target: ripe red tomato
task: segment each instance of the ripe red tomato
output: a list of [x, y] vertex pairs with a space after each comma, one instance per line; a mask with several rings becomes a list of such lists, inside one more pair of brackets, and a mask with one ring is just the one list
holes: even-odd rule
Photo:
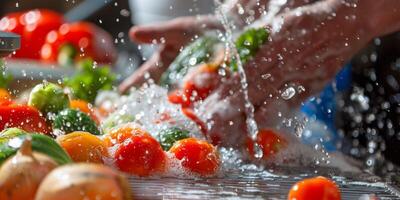
[[113, 130], [106, 134], [103, 140], [105, 142], [106, 146], [111, 147], [117, 144], [122, 144], [125, 140], [129, 138], [133, 135], [140, 135], [145, 134], [149, 135], [148, 133], [141, 129], [136, 127], [126, 126], [124, 126]]
[[173, 91], [168, 94], [168, 98], [169, 102], [173, 103], [174, 104], [178, 104], [182, 106], [184, 108], [189, 107], [191, 104], [190, 100], [189, 100], [181, 89], [178, 89]]
[[[268, 130], [262, 129], [257, 134], [257, 142], [260, 146], [263, 152], [263, 159], [268, 159], [270, 158], [281, 150], [285, 148], [287, 145], [287, 141], [272, 130]], [[251, 156], [254, 156], [254, 142], [249, 138], [247, 142], [247, 148]]]
[[23, 21], [22, 21], [21, 17], [23, 14], [23, 12], [13, 12], [15, 13], [10, 13], [0, 19], [0, 31], [11, 32], [19, 34], [22, 34], [24, 27]]
[[177, 90], [171, 93], [168, 98], [170, 102], [176, 104], [180, 104], [184, 107], [188, 107], [192, 105], [195, 101], [203, 100], [208, 97], [211, 92], [219, 85], [221, 79], [218, 73], [218, 66], [211, 64], [202, 64], [198, 66], [186, 76], [184, 80], [183, 87], [181, 90]]
[[56, 12], [50, 10], [42, 9], [35, 9], [37, 10], [32, 10], [25, 13], [22, 17], [25, 24], [24, 31], [22, 35], [22, 45], [20, 54], [25, 58], [40, 59], [40, 54], [41, 48], [45, 42], [47, 34], [51, 31], [59, 28], [64, 22], [63, 16]]
[[0, 131], [6, 128], [15, 127], [20, 128], [26, 131], [31, 132], [35, 132], [47, 134], [50, 134], [51, 128], [47, 124], [45, 118], [42, 117], [38, 110], [32, 107], [24, 105], [18, 105], [10, 103], [11, 104], [0, 104]]
[[340, 200], [341, 196], [340, 191], [337, 185], [331, 180], [321, 176], [313, 178], [305, 179], [296, 183], [291, 189], [288, 196], [288, 200]]
[[86, 22], [76, 22], [74, 23], [66, 23], [60, 26], [61, 27], [57, 30], [52, 31], [47, 34], [46, 41], [41, 50], [41, 57], [43, 61], [56, 62], [60, 53], [63, 53], [59, 50], [66, 45], [71, 45], [77, 53], [76, 57], [72, 59], [78, 59], [88, 57], [90, 57], [94, 60], [101, 63], [111, 63], [115, 60], [116, 56], [116, 51], [113, 42], [112, 37], [106, 32], [100, 28], [93, 24]]
[[3, 31], [12, 32], [21, 35], [21, 47], [16, 53], [13, 57], [23, 58], [38, 59], [40, 58], [40, 52], [41, 48], [44, 44], [47, 33], [53, 30], [58, 28], [64, 21], [62, 15], [53, 11], [48, 10], [44, 9], [36, 9], [25, 12], [21, 12], [11, 13], [7, 15], [0, 20], [0, 30]]
[[166, 156], [165, 153], [158, 142], [154, 138], [147, 134], [136, 134], [138, 135], [133, 135], [126, 139], [117, 149], [114, 156], [116, 166], [122, 171], [131, 174], [139, 176], [148, 176], [159, 172], [163, 172], [165, 169]]
[[188, 138], [176, 142], [171, 148], [169, 152], [173, 154], [177, 159], [182, 161], [182, 166], [191, 172], [193, 172], [202, 176], [206, 176], [213, 175], [218, 171], [220, 164], [219, 154], [218, 153], [214, 146], [205, 141], [200, 140], [195, 138]]

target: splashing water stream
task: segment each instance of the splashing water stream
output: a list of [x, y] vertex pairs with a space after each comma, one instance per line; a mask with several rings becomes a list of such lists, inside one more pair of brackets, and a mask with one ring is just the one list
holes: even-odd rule
[[[233, 54], [236, 60], [237, 60], [238, 72], [240, 76], [240, 81], [244, 99], [245, 101], [245, 106], [246, 120], [247, 130], [249, 134], [253, 141], [256, 140], [258, 129], [257, 124], [254, 118], [254, 113], [255, 109], [249, 98], [248, 91], [248, 87], [247, 78], [241, 60], [234, 43], [232, 33], [233, 33], [232, 29], [232, 24], [230, 24], [227, 16], [224, 11], [221, 0], [215, 0], [216, 8], [216, 14], [219, 19], [223, 25], [226, 32], [226, 44], [229, 52]], [[257, 143], [254, 143], [255, 155], [253, 155], [257, 158], [261, 158], [263, 155], [261, 148]]]
[[[246, 74], [243, 67], [243, 63], [241, 62], [240, 57], [235, 46], [233, 35], [234, 24], [228, 20], [229, 18], [225, 11], [223, 7], [223, 3], [219, 0], [214, 0], [216, 7], [215, 11], [216, 15], [222, 24], [225, 30], [226, 45], [227, 50], [232, 54], [237, 62], [238, 69], [238, 73], [240, 77], [240, 82], [244, 100], [245, 102], [245, 109], [246, 119], [247, 131], [251, 139], [254, 141], [257, 139], [258, 127], [254, 115], [255, 109], [253, 104], [251, 103], [248, 92], [248, 84]], [[265, 15], [263, 22], [267, 23], [272, 21], [274, 16], [277, 14], [286, 3], [286, 0], [275, 0], [270, 2], [269, 13], [268, 15]], [[263, 153], [261, 148], [256, 141], [254, 142], [255, 158], [259, 159], [263, 157]]]

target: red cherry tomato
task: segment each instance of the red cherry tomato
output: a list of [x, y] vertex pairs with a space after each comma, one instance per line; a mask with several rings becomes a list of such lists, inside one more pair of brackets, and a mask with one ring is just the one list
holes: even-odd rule
[[168, 98], [169, 102], [174, 103], [172, 104], [177, 104], [181, 105], [184, 108], [189, 107], [191, 104], [190, 100], [186, 96], [184, 92], [180, 89], [178, 89], [173, 91], [168, 94]]
[[182, 166], [191, 172], [193, 172], [202, 176], [206, 176], [213, 175], [218, 171], [220, 164], [219, 154], [218, 153], [214, 146], [205, 141], [200, 140], [193, 138], [188, 138], [176, 142], [171, 148], [169, 152], [173, 154], [177, 159], [182, 161]]
[[[260, 146], [263, 152], [263, 159], [268, 159], [270, 158], [281, 150], [285, 148], [287, 145], [287, 141], [282, 137], [278, 135], [278, 134], [271, 130], [260, 130], [257, 134], [257, 142]], [[249, 138], [247, 141], [247, 148], [251, 156], [254, 156], [254, 142]]]
[[50, 134], [51, 128], [47, 124], [45, 119], [41, 115], [38, 110], [32, 107], [24, 105], [18, 105], [10, 103], [11, 104], [0, 104], [0, 131], [6, 128], [15, 127], [20, 128], [26, 131], [31, 132], [37, 132], [46, 134]]
[[88, 57], [90, 57], [94, 60], [101, 63], [111, 63], [115, 60], [116, 56], [116, 51], [113, 42], [112, 37], [106, 32], [100, 28], [93, 24], [86, 22], [77, 22], [75, 23], [65, 23], [57, 30], [49, 32], [46, 38], [46, 42], [43, 46], [41, 50], [41, 56], [42, 60], [50, 62], [56, 62], [60, 53], [62, 53], [61, 49], [66, 45], [71, 45], [77, 53], [77, 56], [73, 59], [78, 59]]
[[59, 28], [64, 22], [63, 16], [56, 12], [50, 10], [42, 9], [35, 9], [37, 10], [32, 10], [25, 13], [22, 17], [25, 24], [24, 31], [22, 35], [22, 45], [21, 50], [19, 50], [22, 57], [27, 58], [36, 59], [40, 59], [40, 52], [42, 47], [45, 42], [47, 34], [51, 31]]
[[145, 134], [149, 135], [148, 133], [141, 129], [136, 127], [127, 126], [123, 126], [113, 130], [106, 134], [103, 140], [105, 142], [106, 146], [111, 147], [118, 144], [122, 144], [125, 140], [129, 138], [133, 135], [141, 135]]
[[341, 196], [340, 191], [337, 185], [331, 180], [324, 177], [321, 176], [313, 178], [305, 179], [296, 183], [291, 189], [288, 196], [288, 200], [340, 200]]
[[176, 104], [180, 104], [184, 107], [188, 107], [192, 105], [195, 101], [203, 100], [208, 97], [211, 92], [219, 85], [220, 81], [220, 77], [218, 74], [218, 66], [211, 64], [201, 64], [195, 69], [186, 76], [183, 85], [183, 89], [172, 92], [169, 96], [169, 102]]
[[120, 170], [125, 172], [131, 174], [139, 176], [147, 176], [164, 171], [165, 168], [166, 156], [160, 145], [154, 138], [147, 134], [136, 134], [138, 135], [133, 135], [126, 139], [117, 149], [114, 156], [115, 161], [116, 165]]

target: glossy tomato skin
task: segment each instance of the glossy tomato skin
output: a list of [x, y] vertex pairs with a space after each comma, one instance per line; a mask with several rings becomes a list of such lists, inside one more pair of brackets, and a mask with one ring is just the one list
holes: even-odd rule
[[40, 51], [45, 41], [46, 35], [52, 30], [58, 29], [58, 28], [64, 21], [62, 15], [53, 11], [44, 9], [37, 9], [24, 12], [19, 12], [11, 13], [3, 17], [0, 21], [0, 31], [12, 32], [17, 34], [21, 36], [21, 46], [19, 50], [12, 56], [17, 58], [40, 59]]
[[25, 25], [21, 43], [22, 45], [20, 52], [21, 56], [25, 58], [36, 59], [40, 59], [40, 52], [42, 47], [45, 42], [47, 35], [50, 31], [58, 29], [64, 22], [63, 16], [56, 12], [50, 10], [42, 9], [36, 9], [26, 12], [22, 17]]
[[186, 75], [183, 81], [183, 85], [181, 89], [176, 90], [170, 93], [168, 98], [171, 103], [178, 104], [182, 105], [182, 107], [190, 107], [195, 101], [203, 100], [208, 97], [210, 93], [216, 89], [220, 82], [220, 77], [218, 73], [218, 66], [211, 64], [201, 64], [194, 69]]
[[[285, 138], [281, 136], [277, 133], [272, 130], [266, 129], [261, 129], [257, 134], [257, 138], [256, 142], [261, 148], [263, 152], [263, 157], [264, 161], [269, 159], [280, 151], [287, 147], [288, 144]], [[249, 154], [253, 157], [255, 152], [254, 151], [254, 142], [249, 138], [248, 138], [246, 143]]]
[[59, 50], [65, 45], [72, 45], [77, 52], [77, 59], [88, 57], [90, 57], [94, 60], [101, 63], [111, 63], [115, 61], [116, 55], [116, 51], [113, 42], [112, 37], [106, 32], [100, 28], [93, 24], [86, 22], [76, 22], [74, 23], [66, 23], [60, 26], [59, 30], [52, 31], [47, 34], [46, 41], [41, 50], [41, 60], [49, 62], [56, 62], [59, 54]]
[[211, 64], [201, 64], [203, 65], [199, 65], [195, 71], [188, 75], [185, 79], [186, 80], [183, 87], [184, 92], [187, 97], [194, 99], [194, 101], [201, 100], [203, 100], [218, 86], [220, 78], [218, 72], [218, 66]]
[[19, 34], [23, 34], [22, 33], [24, 29], [24, 24], [21, 17], [24, 13], [22, 12], [12, 12], [14, 13], [10, 13], [0, 19], [0, 31], [11, 32]]
[[121, 144], [127, 139], [134, 135], [150, 135], [147, 132], [137, 127], [125, 126], [123, 126], [116, 129], [112, 130], [108, 133], [105, 136], [103, 140], [106, 145], [106, 146], [111, 147], [115, 145], [119, 145]]
[[288, 196], [288, 200], [340, 200], [341, 196], [340, 191], [337, 185], [331, 180], [321, 176], [317, 176], [319, 177], [305, 179], [296, 183], [291, 189]]
[[205, 141], [194, 138], [188, 138], [176, 142], [169, 151], [171, 153], [179, 160], [181, 160], [182, 166], [189, 171], [202, 176], [209, 176], [214, 175], [218, 172], [220, 165], [220, 161], [218, 152], [214, 146]]
[[47, 124], [45, 118], [41, 116], [40, 112], [34, 108], [29, 106], [23, 105], [19, 105], [10, 103], [8, 104], [0, 104], [0, 131], [6, 128], [15, 127], [20, 128], [26, 131], [31, 132], [35, 132], [47, 134], [50, 134], [51, 128]]
[[181, 106], [184, 108], [190, 107], [191, 103], [189, 99], [186, 95], [181, 89], [178, 89], [173, 91], [168, 94], [168, 100], [170, 103], [182, 105]]
[[117, 149], [114, 156], [115, 163], [118, 168], [122, 171], [130, 174], [144, 177], [152, 175], [163, 172], [165, 170], [166, 156], [160, 145], [154, 138], [147, 134], [139, 134], [137, 135], [133, 135], [126, 139]]

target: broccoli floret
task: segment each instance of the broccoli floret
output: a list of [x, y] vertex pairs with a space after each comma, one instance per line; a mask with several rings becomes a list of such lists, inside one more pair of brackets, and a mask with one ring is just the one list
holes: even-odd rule
[[67, 134], [72, 132], [79, 131], [83, 131], [88, 132], [95, 135], [100, 135], [100, 132], [95, 122], [86, 114], [80, 111], [74, 109], [70, 109], [68, 108], [63, 110], [55, 116], [53, 123], [53, 129], [61, 130], [62, 131]]

